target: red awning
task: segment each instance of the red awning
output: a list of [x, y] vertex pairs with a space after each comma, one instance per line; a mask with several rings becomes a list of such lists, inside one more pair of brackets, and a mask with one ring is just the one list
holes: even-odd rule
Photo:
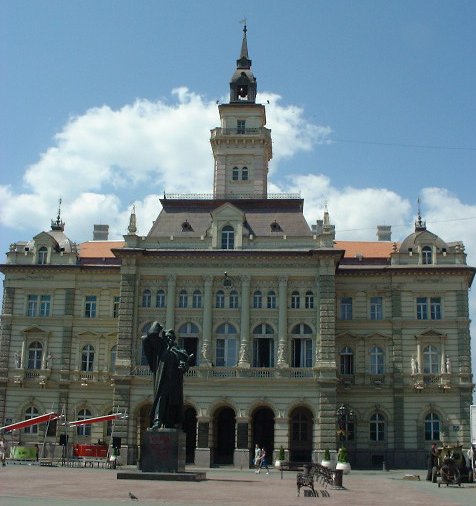
[[96, 417], [69, 422], [68, 421], [66, 425], [72, 426], [76, 426], [92, 424], [101, 422], [105, 422], [123, 418], [127, 416], [122, 413], [113, 414]]
[[0, 428], [0, 432], [7, 432], [22, 429], [30, 426], [48, 422], [60, 418], [60, 414], [53, 412], [46, 414], [35, 417], [11, 424]]

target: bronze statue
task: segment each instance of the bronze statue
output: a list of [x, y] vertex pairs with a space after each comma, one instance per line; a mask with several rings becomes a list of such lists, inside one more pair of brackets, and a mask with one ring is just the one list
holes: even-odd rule
[[187, 353], [184, 349], [180, 349], [175, 341], [175, 334], [173, 330], [164, 331], [159, 322], [154, 321], [142, 339], [143, 349], [150, 368], [154, 375], [154, 402], [150, 414], [150, 428], [155, 430], [161, 428], [179, 428], [182, 422], [183, 408], [183, 375], [188, 369], [193, 357]]

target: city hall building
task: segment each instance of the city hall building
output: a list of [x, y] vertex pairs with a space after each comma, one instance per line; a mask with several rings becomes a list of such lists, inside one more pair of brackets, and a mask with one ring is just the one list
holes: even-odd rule
[[[184, 430], [187, 436], [187, 461], [200, 466], [221, 465], [248, 466], [256, 442], [276, 456], [281, 447], [292, 462], [320, 461], [324, 450], [346, 446], [353, 467], [426, 467], [426, 453], [432, 441], [469, 442], [469, 410], [473, 388], [471, 369], [468, 294], [476, 269], [468, 266], [462, 242], [446, 242], [428, 230], [419, 215], [413, 232], [400, 243], [392, 242], [390, 227], [379, 227], [377, 242], [338, 241], [328, 211], [309, 224], [303, 214], [304, 201], [299, 194], [268, 194], [268, 164], [272, 157], [272, 133], [266, 126], [266, 106], [256, 103], [257, 83], [251, 69], [245, 27], [239, 59], [230, 83], [229, 102], [218, 105], [220, 124], [210, 132], [214, 163], [213, 194], [164, 194], [160, 212], [146, 236], [138, 236], [135, 212], [131, 213], [129, 227], [122, 241], [108, 241], [107, 226], [96, 226], [94, 240], [76, 244], [68, 235], [59, 211], [49, 231], [11, 245], [0, 271], [5, 275], [1, 322], [0, 375], [0, 426], [53, 411], [62, 412], [66, 421], [126, 412], [127, 420], [69, 428], [69, 442], [108, 441], [112, 430], [121, 440], [123, 463], [136, 463], [152, 403], [152, 378], [141, 349], [141, 336], [155, 319], [175, 331], [182, 346], [195, 357], [184, 381]], [[65, 429], [59, 421], [25, 428], [8, 437], [27, 446], [42, 443], [53, 449]]]

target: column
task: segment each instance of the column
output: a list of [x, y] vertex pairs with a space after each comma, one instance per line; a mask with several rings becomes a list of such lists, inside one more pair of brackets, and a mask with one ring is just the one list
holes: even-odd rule
[[277, 367], [289, 367], [288, 354], [287, 331], [287, 283], [288, 279], [285, 275], [279, 278], [279, 305], [278, 328], [278, 337], [279, 341], [278, 348], [278, 358]]
[[212, 333], [212, 297], [213, 277], [209, 275], [204, 277], [204, 291], [203, 322], [203, 328], [201, 354], [199, 365], [207, 367], [211, 365], [211, 358], [210, 341]]
[[250, 315], [250, 276], [245, 275], [241, 277], [241, 320], [240, 345], [239, 360], [238, 367], [248, 368], [250, 367], [249, 348], [249, 337]]
[[170, 329], [174, 328], [175, 305], [176, 293], [176, 275], [172, 274], [167, 277], [167, 300], [166, 317], [165, 328]]

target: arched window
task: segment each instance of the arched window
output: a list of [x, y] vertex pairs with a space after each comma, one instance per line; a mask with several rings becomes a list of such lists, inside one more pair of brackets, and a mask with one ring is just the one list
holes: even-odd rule
[[253, 295], [253, 308], [258, 309], [262, 308], [262, 295], [261, 291], [255, 291]]
[[202, 294], [200, 290], [195, 290], [193, 293], [192, 303], [192, 307], [195, 308], [201, 308], [202, 306]]
[[248, 180], [248, 167], [244, 166], [242, 169], [242, 180], [244, 181]]
[[151, 292], [149, 289], [145, 289], [143, 292], [142, 297], [142, 307], [146, 307], [147, 308], [151, 307]]
[[425, 436], [425, 441], [438, 441], [440, 438], [440, 419], [438, 415], [434, 413], [429, 413], [425, 418], [425, 423], [424, 430]]
[[237, 309], [239, 306], [239, 298], [238, 293], [236, 290], [232, 290], [230, 293], [229, 298], [229, 307], [233, 309]]
[[429, 246], [424, 246], [422, 249], [422, 263], [425, 264], [431, 264], [433, 263], [432, 256], [432, 248]]
[[43, 265], [47, 263], [47, 259], [48, 251], [46, 247], [44, 246], [43, 246], [39, 248], [38, 253], [38, 264], [43, 264]]
[[384, 441], [385, 435], [385, 420], [383, 415], [376, 413], [370, 417], [369, 428], [369, 436], [371, 441]]
[[165, 292], [163, 289], [159, 289], [156, 294], [156, 307], [158, 308], [162, 308], [166, 307], [166, 303]]
[[305, 295], [305, 308], [308, 309], [313, 309], [314, 307], [314, 293], [311, 291], [307, 291]]
[[354, 375], [354, 367], [353, 360], [354, 356], [352, 348], [346, 346], [340, 350], [340, 374], [345, 375]]
[[193, 355], [191, 362], [189, 362], [189, 366], [194, 366], [198, 365], [198, 359], [199, 355], [198, 351], [199, 337], [199, 329], [197, 325], [191, 322], [189, 322], [180, 326], [178, 332], [178, 341], [179, 345], [186, 350], [189, 355]]
[[41, 343], [36, 340], [29, 345], [28, 350], [28, 364], [27, 369], [41, 369], [42, 365], [43, 347]]
[[238, 167], [234, 166], [232, 170], [232, 179], [233, 181], [237, 181], [239, 178], [239, 171]]
[[[25, 410], [24, 417], [25, 420], [29, 420], [39, 415], [38, 409], [33, 406], [31, 406]], [[38, 425], [32, 425], [24, 428], [24, 433], [27, 434], [37, 434], [38, 432]]]
[[188, 306], [188, 295], [186, 290], [181, 290], [179, 294], [179, 308], [187, 308]]
[[276, 296], [275, 292], [271, 290], [271, 291], [268, 292], [267, 297], [267, 308], [270, 309], [275, 309], [276, 307]]
[[221, 235], [221, 249], [234, 249], [234, 230], [232, 226], [231, 225], [227, 225], [223, 227]]
[[258, 324], [253, 330], [253, 367], [268, 368], [274, 367], [275, 358], [274, 357], [274, 329], [268, 324]]
[[301, 323], [295, 326], [292, 330], [292, 341], [291, 339], [292, 346], [291, 367], [312, 367], [312, 338], [310, 337], [312, 334], [312, 329], [306, 324]]
[[377, 346], [373, 346], [370, 351], [370, 374], [380, 375], [384, 374], [384, 353], [382, 349]]
[[[86, 424], [84, 425], [78, 425], [77, 428], [77, 435], [80, 436], [90, 436], [91, 434], [91, 426], [90, 424]], [[91, 412], [87, 409], [82, 409], [78, 412], [77, 416], [77, 420], [83, 420], [87, 419], [91, 417]]]
[[300, 295], [298, 291], [293, 291], [291, 295], [291, 308], [294, 309], [299, 309], [300, 305]]
[[82, 351], [81, 366], [81, 370], [89, 372], [93, 371], [94, 359], [94, 348], [92, 345], [88, 344], [83, 347]]
[[115, 345], [111, 348], [110, 353], [110, 372], [113, 373], [115, 372], [116, 361], [117, 355], [117, 345]]
[[432, 345], [429, 345], [424, 348], [423, 353], [423, 374], [439, 374], [439, 354], [437, 348]]
[[221, 290], [220, 290], [216, 292], [216, 302], [215, 307], [221, 309], [225, 307], [225, 295], [223, 291]]
[[237, 363], [237, 331], [235, 327], [227, 322], [219, 326], [216, 331], [216, 340], [215, 365], [218, 367], [234, 367]]

